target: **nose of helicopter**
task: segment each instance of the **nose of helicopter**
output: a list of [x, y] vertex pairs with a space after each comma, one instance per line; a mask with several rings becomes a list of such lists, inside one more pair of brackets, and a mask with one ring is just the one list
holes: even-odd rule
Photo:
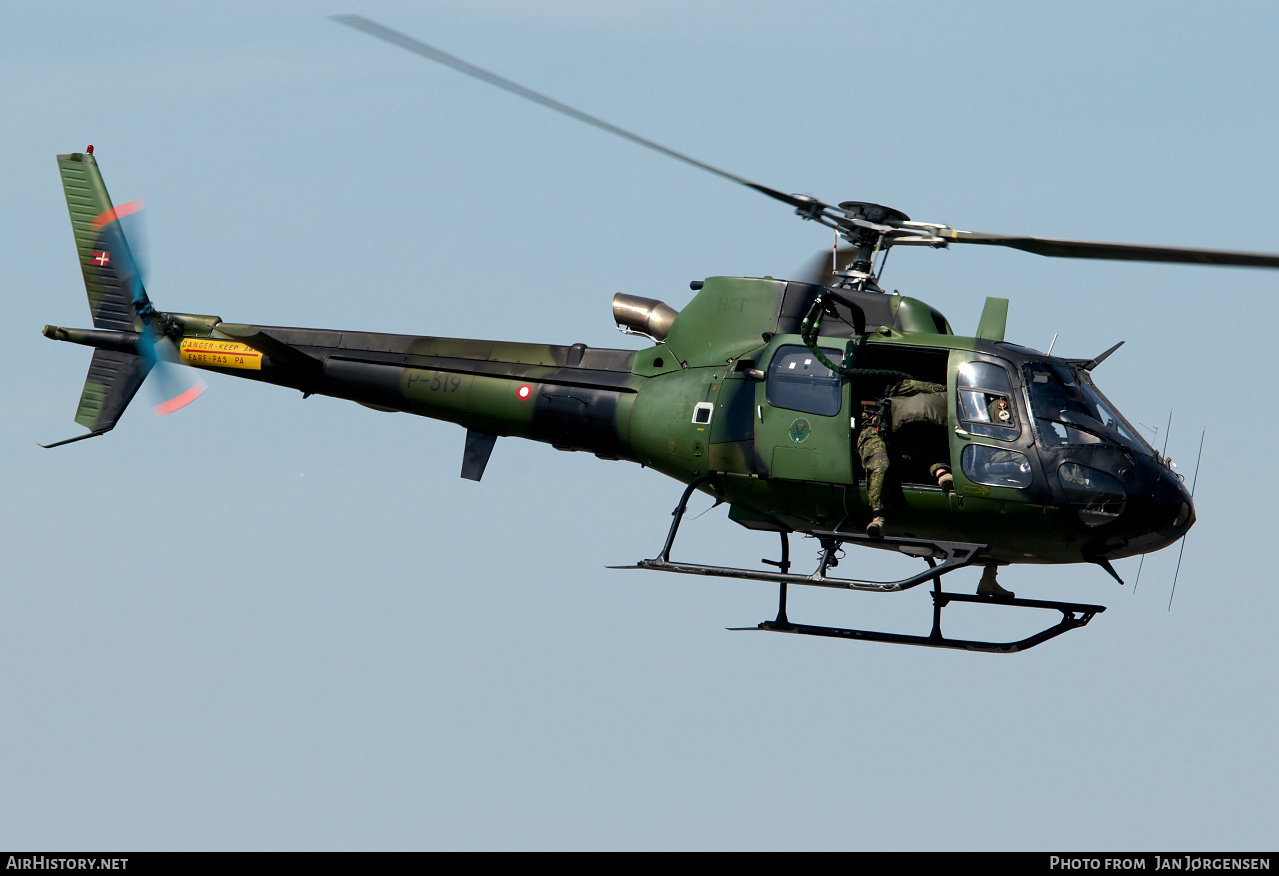
[[1169, 546], [1185, 536], [1196, 520], [1192, 497], [1182, 480], [1167, 466], [1153, 459], [1141, 461], [1136, 479], [1139, 489], [1130, 494], [1127, 511], [1120, 523], [1126, 530], [1126, 549], [1121, 552], [1125, 556], [1154, 551]]

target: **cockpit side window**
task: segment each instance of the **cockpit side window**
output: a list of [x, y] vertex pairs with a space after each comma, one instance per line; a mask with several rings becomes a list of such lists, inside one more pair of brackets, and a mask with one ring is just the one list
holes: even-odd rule
[[[836, 416], [842, 408], [842, 388], [840, 376], [822, 364], [808, 348], [801, 346], [781, 346], [774, 356], [768, 372], [766, 397], [769, 404], [776, 407], [824, 416]], [[837, 365], [841, 364], [843, 356], [840, 351], [823, 347], [822, 352], [828, 360]]]
[[1018, 451], [976, 444], [969, 444], [964, 447], [961, 457], [961, 466], [966, 476], [975, 483], [1023, 489], [1030, 486], [1033, 479], [1032, 468], [1026, 455]]
[[991, 362], [973, 361], [959, 365], [957, 377], [957, 397], [959, 418], [964, 428], [971, 433], [1006, 440], [1014, 439], [1021, 433], [1013, 398], [1012, 386], [1007, 370]]

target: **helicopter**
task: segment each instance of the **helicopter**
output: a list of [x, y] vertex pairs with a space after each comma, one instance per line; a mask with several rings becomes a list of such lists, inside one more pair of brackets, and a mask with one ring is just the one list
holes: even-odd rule
[[[113, 205], [91, 149], [57, 156], [94, 328], [44, 327], [45, 336], [95, 349], [74, 421], [89, 431], [48, 448], [111, 432], [148, 375], [173, 363], [351, 401], [381, 411], [400, 411], [456, 423], [466, 430], [460, 476], [479, 482], [499, 437], [519, 437], [648, 467], [685, 484], [661, 552], [626, 568], [777, 583], [778, 614], [752, 630], [999, 653], [1019, 652], [1088, 623], [1105, 606], [1017, 597], [1000, 591], [970, 594], [942, 590], [942, 577], [964, 568], [1029, 564], [1092, 563], [1120, 580], [1110, 561], [1161, 549], [1182, 540], [1195, 521], [1192, 491], [1096, 386], [1091, 374], [1119, 345], [1087, 360], [1057, 358], [1005, 340], [1008, 299], [988, 297], [973, 337], [957, 336], [945, 316], [924, 302], [880, 287], [887, 252], [896, 245], [942, 249], [954, 244], [1001, 246], [1052, 257], [1279, 267], [1279, 255], [988, 234], [915, 221], [892, 207], [852, 200], [833, 204], [767, 187], [668, 149], [359, 16], [337, 16], [341, 23], [776, 200], [845, 241], [798, 280], [717, 276], [692, 283], [696, 296], [681, 311], [642, 296], [615, 295], [612, 314], [619, 329], [653, 341], [640, 351], [229, 323], [214, 315], [160, 311], [150, 301], [121, 223], [130, 207]], [[897, 592], [932, 583], [933, 629], [924, 636], [793, 623], [787, 616], [787, 589], [791, 584], [868, 592]], [[749, 530], [778, 534], [781, 556], [762, 569], [692, 564], [670, 558], [681, 522], [695, 491], [728, 505], [728, 518]], [[949, 638], [941, 630], [941, 611], [954, 602], [1058, 611], [1062, 620], [1018, 642], [994, 642]], [[941, 423], [894, 423], [887, 440], [888, 474], [877, 510], [858, 443], [873, 416], [892, 418], [911, 407], [895, 389], [909, 382], [939, 388], [926, 394], [942, 408]], [[924, 569], [892, 582], [834, 576], [845, 545], [891, 551], [922, 561]], [[791, 573], [790, 535], [815, 537], [822, 553], [812, 574]], [[176, 394], [163, 406], [166, 412], [195, 399], [199, 385]]]

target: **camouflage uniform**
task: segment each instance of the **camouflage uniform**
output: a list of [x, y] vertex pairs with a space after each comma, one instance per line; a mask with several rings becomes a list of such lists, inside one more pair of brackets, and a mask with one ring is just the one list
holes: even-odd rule
[[864, 417], [862, 427], [857, 439], [857, 447], [861, 463], [866, 475], [868, 499], [872, 514], [877, 515], [881, 512], [884, 481], [889, 465], [886, 442], [883, 438], [885, 407], [881, 405], [872, 408], [873, 412]]
[[[892, 399], [924, 394], [945, 393], [945, 385], [909, 379], [889, 387], [880, 403], [867, 409], [857, 441], [857, 447], [862, 467], [866, 474], [868, 499], [872, 516], [877, 517], [882, 515], [884, 482], [889, 466], [889, 461], [885, 436], [888, 430], [888, 418]], [[930, 467], [930, 474], [937, 478], [941, 472], [949, 472], [949, 464], [939, 463]]]
[[946, 389], [945, 385], [912, 379], [908, 379], [893, 386], [885, 393], [885, 397], [906, 397], [921, 394], [945, 393]]

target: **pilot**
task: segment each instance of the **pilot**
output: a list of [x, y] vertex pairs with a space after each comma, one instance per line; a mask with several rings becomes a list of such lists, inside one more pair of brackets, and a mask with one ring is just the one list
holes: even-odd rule
[[1007, 397], [1002, 395], [992, 395], [988, 407], [988, 413], [993, 424], [1011, 428], [1015, 427], [1016, 423]]
[[[947, 423], [944, 385], [917, 380], [907, 379], [890, 387], [878, 402], [863, 402], [862, 427], [857, 439], [859, 457], [866, 476], [871, 519], [866, 530], [869, 535], [881, 537], [885, 523], [883, 499], [884, 482], [889, 466], [887, 436], [891, 429], [900, 429], [904, 426], [924, 425], [930, 428], [939, 427], [942, 437], [938, 447], [949, 448], [943, 433]], [[953, 478], [948, 463], [940, 462], [930, 466], [929, 472], [943, 490], [949, 492], [953, 487]]]

